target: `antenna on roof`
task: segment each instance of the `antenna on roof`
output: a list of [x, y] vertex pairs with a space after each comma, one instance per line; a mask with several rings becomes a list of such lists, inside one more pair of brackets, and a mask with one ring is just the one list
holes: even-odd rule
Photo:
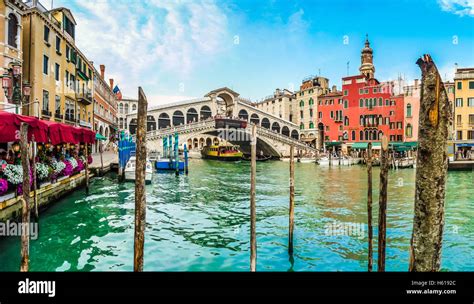
[[51, 0], [51, 9], [52, 11], [53, 7], [54, 0]]
[[347, 76], [349, 76], [349, 67], [350, 61], [348, 61], [347, 64]]

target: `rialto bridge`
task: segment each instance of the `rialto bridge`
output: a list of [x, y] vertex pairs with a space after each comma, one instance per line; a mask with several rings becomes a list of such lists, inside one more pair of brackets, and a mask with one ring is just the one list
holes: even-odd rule
[[[314, 153], [316, 150], [300, 140], [299, 129], [297, 125], [253, 107], [249, 102], [239, 98], [239, 94], [227, 88], [221, 88], [210, 92], [201, 98], [172, 103], [149, 108], [147, 114], [147, 148], [151, 151], [162, 151], [162, 138], [177, 132], [181, 144], [186, 143], [190, 149], [199, 150], [204, 146], [222, 140], [239, 145], [245, 154], [250, 152], [250, 135], [251, 125], [257, 125], [257, 152], [267, 156], [282, 157], [289, 156], [291, 144], [302, 153]], [[216, 129], [214, 117], [228, 117], [237, 118], [248, 121], [246, 129]], [[129, 113], [127, 117], [130, 133], [135, 135], [137, 126], [136, 113]]]

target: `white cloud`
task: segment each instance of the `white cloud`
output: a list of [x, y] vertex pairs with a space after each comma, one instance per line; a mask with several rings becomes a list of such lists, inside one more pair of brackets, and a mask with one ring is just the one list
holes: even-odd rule
[[442, 10], [453, 13], [460, 16], [467, 16], [474, 17], [474, 0], [438, 0], [439, 5], [441, 6]]
[[[136, 1], [98, 0], [62, 0], [65, 7], [71, 7], [77, 21], [76, 42], [90, 60], [94, 61], [95, 65], [106, 64], [106, 78], [115, 78], [115, 83], [119, 85], [123, 93], [129, 95], [134, 93], [139, 85], [151, 87], [156, 90], [159, 77], [170, 73], [177, 78], [183, 78], [192, 73], [202, 56], [211, 56], [222, 51], [221, 43], [227, 31], [227, 19], [225, 14], [213, 0], [174, 1], [160, 0]], [[159, 93], [153, 90], [153, 94]]]

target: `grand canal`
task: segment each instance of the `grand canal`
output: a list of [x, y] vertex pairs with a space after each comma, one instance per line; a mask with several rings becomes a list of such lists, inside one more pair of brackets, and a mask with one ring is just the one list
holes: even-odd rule
[[[266, 162], [257, 164], [257, 271], [365, 271], [367, 251], [366, 206], [366, 169], [361, 166], [324, 168], [311, 164], [296, 164], [295, 254], [291, 261], [287, 253], [288, 205], [288, 162]], [[145, 250], [145, 271], [249, 271], [249, 162], [225, 163], [192, 159], [189, 175], [177, 178], [172, 174], [155, 174], [153, 184], [147, 187], [147, 218]], [[41, 215], [38, 240], [31, 240], [30, 257], [30, 271], [131, 271], [133, 266], [134, 200], [134, 185], [130, 183], [117, 183], [114, 175], [92, 179], [91, 194], [86, 198], [82, 189], [55, 204]], [[474, 172], [450, 172], [447, 186], [446, 219], [443, 249], [442, 271], [474, 271]], [[389, 172], [389, 189], [387, 245], [387, 271], [404, 271], [408, 269], [409, 245], [412, 228], [415, 171], [410, 169]], [[20, 262], [20, 238], [5, 238], [0, 240], [0, 271], [18, 271]], [[374, 168], [374, 223], [377, 223], [378, 199], [378, 168]], [[343, 227], [359, 227], [353, 231], [328, 229], [339, 225]]]

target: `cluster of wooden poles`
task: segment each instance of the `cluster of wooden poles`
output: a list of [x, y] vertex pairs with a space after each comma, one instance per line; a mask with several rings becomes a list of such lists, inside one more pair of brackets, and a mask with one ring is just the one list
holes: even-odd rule
[[[413, 230], [410, 246], [409, 271], [439, 271], [440, 267], [444, 214], [445, 186], [447, 174], [447, 157], [445, 149], [447, 141], [451, 106], [437, 69], [429, 55], [425, 55], [417, 61], [422, 71], [422, 80], [420, 108], [419, 135], [419, 145], [417, 161]], [[147, 101], [140, 87], [139, 90], [137, 144], [137, 158], [135, 206], [135, 238], [134, 271], [143, 271], [143, 253], [145, 222], [145, 192], [144, 185], [146, 150], [145, 146], [146, 124], [146, 113]], [[378, 254], [377, 269], [380, 273], [385, 270], [387, 219], [387, 206], [388, 172], [390, 162], [387, 136], [383, 136], [382, 141], [379, 193], [378, 240]], [[256, 147], [257, 139], [256, 126], [253, 126], [251, 132], [250, 215], [250, 271], [255, 273], [257, 262], [256, 219]], [[368, 190], [367, 194], [368, 228], [368, 272], [373, 271], [372, 183], [372, 146], [369, 142], [367, 151], [368, 167]], [[294, 214], [295, 216], [294, 195], [295, 182], [294, 173], [294, 147], [291, 147], [290, 155], [289, 202], [289, 222], [288, 253], [292, 258], [293, 252]]]

